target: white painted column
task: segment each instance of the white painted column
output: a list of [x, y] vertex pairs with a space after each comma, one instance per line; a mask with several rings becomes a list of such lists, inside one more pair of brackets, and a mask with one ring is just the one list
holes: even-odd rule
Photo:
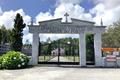
[[33, 37], [32, 48], [32, 55], [31, 59], [30, 64], [35, 65], [39, 64], [38, 63], [38, 52], [39, 40], [39, 33], [33, 33]]
[[79, 51], [80, 61], [80, 65], [81, 67], [86, 66], [86, 41], [85, 37], [86, 37], [84, 32], [82, 32], [78, 35], [80, 35], [79, 44]]
[[101, 33], [95, 33], [94, 36], [94, 44], [95, 58], [95, 66], [101, 67], [102, 66], [103, 66], [102, 62], [102, 58], [101, 45], [102, 45], [101, 42]]

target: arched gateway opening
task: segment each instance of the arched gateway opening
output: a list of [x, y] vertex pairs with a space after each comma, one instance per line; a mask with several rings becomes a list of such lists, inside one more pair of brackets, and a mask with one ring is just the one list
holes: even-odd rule
[[93, 22], [80, 20], [72, 18], [70, 22], [67, 20], [67, 15], [66, 17], [66, 21], [64, 22], [62, 22], [62, 18], [55, 19], [44, 21], [39, 22], [39, 25], [34, 25], [31, 23], [32, 24], [27, 26], [29, 26], [29, 32], [33, 34], [32, 52], [32, 55], [30, 63], [33, 65], [37, 65], [38, 63], [38, 57], [39, 53], [38, 55], [39, 50], [38, 52], [39, 42], [39, 34], [42, 33], [62, 33], [75, 34], [79, 34], [79, 54], [80, 58], [79, 63], [80, 66], [86, 66], [86, 40], [85, 42], [86, 38], [86, 34], [93, 34], [94, 36], [94, 50], [95, 62], [95, 66], [103, 66], [103, 60], [101, 50], [101, 35], [103, 31], [104, 33], [106, 26], [97, 26], [93, 25], [96, 23]]

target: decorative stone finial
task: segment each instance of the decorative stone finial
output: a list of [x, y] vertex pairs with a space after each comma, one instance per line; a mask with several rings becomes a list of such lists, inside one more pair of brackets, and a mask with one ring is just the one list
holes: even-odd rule
[[66, 21], [64, 22], [68, 22], [68, 18], [69, 14], [67, 12], [63, 15], [66, 17]]
[[31, 19], [31, 25], [33, 25], [33, 19]]
[[103, 22], [101, 17], [101, 26], [103, 26]]

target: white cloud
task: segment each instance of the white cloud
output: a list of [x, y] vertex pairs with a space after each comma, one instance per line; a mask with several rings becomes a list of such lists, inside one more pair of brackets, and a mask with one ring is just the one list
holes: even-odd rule
[[95, 15], [95, 17], [93, 17], [93, 20], [97, 23], [95, 24], [100, 25], [100, 21], [102, 17], [104, 25], [108, 26], [109, 25], [113, 24], [113, 22], [115, 22], [120, 19], [120, 15], [119, 17], [120, 11], [120, 6], [115, 7], [110, 9], [107, 9], [105, 5], [101, 3], [99, 4], [98, 4], [93, 8], [90, 10], [90, 13]]
[[63, 16], [67, 11], [69, 13], [70, 17], [79, 19], [92, 21], [92, 15], [90, 13], [86, 13], [83, 7], [82, 8], [79, 4], [67, 3], [63, 3], [61, 4], [55, 9], [54, 13], [54, 17], [63, 17]]
[[97, 4], [101, 3], [105, 5], [107, 9], [108, 8], [109, 9], [114, 8], [120, 5], [120, 0], [90, 0], [92, 1], [96, 4]]
[[40, 12], [36, 17], [36, 23], [38, 23], [40, 21], [48, 20], [53, 18], [53, 16], [49, 13], [51, 12], [44, 12], [46, 13]]
[[20, 13], [23, 17], [24, 22], [27, 24], [30, 22], [31, 18], [30, 16], [26, 15], [24, 11], [22, 10], [24, 9], [18, 9], [20, 10], [13, 11], [13, 10], [2, 12], [2, 15], [0, 15], [0, 25], [5, 25], [6, 28], [13, 28], [14, 20], [15, 17], [17, 13]]
[[5, 28], [10, 28], [14, 26], [12, 26], [13, 24], [14, 16], [14, 12], [12, 10], [8, 12], [4, 12], [0, 17], [0, 25], [5, 25], [7, 27]]
[[94, 8], [90, 9], [90, 13], [93, 14], [100, 15], [104, 13], [105, 11], [105, 6], [104, 5], [100, 3], [101, 4], [96, 5]]
[[[69, 13], [70, 17], [80, 19], [87, 20], [91, 20], [92, 22], [92, 15], [90, 13], [86, 13], [84, 9], [84, 8], [79, 5], [80, 1], [81, 0], [73, 0], [75, 1], [71, 0], [60, 0], [59, 3], [56, 8], [53, 15], [52, 15], [49, 11], [44, 13], [42, 12], [39, 13], [36, 17], [36, 22], [47, 20], [51, 19], [58, 18], [62, 17], [63, 19], [63, 15], [67, 12]], [[76, 34], [40, 34], [40, 37], [41, 41], [47, 41], [45, 40], [49, 37], [53, 40], [64, 37], [73, 37], [77, 38], [80, 37]]]
[[[15, 11], [12, 10], [3, 12], [2, 11], [1, 7], [0, 9], [0, 15], [1, 13], [0, 18], [0, 25], [4, 25], [7, 29], [13, 28], [14, 20], [17, 13], [20, 13], [23, 18], [24, 22], [25, 24], [26, 22], [26, 26], [29, 22], [30, 24], [31, 18], [31, 17], [25, 14], [26, 13], [22, 10], [24, 9], [19, 9]], [[29, 30], [27, 26], [26, 28], [24, 28], [23, 34], [24, 32], [23, 40], [24, 44], [26, 40], [29, 39], [30, 39], [30, 43], [32, 39], [31, 40], [32, 36], [29, 34]]]
[[0, 6], [0, 15], [1, 15], [3, 11], [2, 10]]
[[32, 40], [32, 35], [33, 34], [29, 33], [23, 36], [23, 44], [25, 44], [26, 40], [30, 40], [29, 41], [31, 44], [33, 39]]
[[[36, 17], [36, 22], [40, 21], [47, 20], [55, 18], [64, 17], [62, 16], [66, 13], [64, 12], [68, 12], [70, 16], [71, 17], [79, 19], [91, 21], [95, 21], [97, 25], [100, 25], [100, 21], [102, 17], [104, 24], [105, 25], [109, 25], [111, 24], [118, 19], [119, 19], [120, 9], [120, 7], [118, 5], [116, 6], [112, 5], [114, 6], [113, 8], [109, 7], [108, 6], [106, 2], [102, 2], [102, 1], [98, 3], [91, 9], [90, 10], [87, 14], [87, 12], [85, 12], [85, 9], [79, 5], [79, 4], [81, 0], [77, 1], [79, 0], [76, 0], [75, 2], [72, 0], [60, 0], [59, 3], [60, 4], [57, 4], [56, 8], [53, 15], [49, 12], [50, 11], [44, 13], [42, 12], [39, 13]], [[64, 37], [69, 37], [71, 36], [72, 37], [76, 35], [60, 34], [42, 34], [40, 35], [41, 41], [47, 41], [45, 40], [49, 37], [53, 40]], [[108, 3], [111, 4], [112, 4], [112, 3], [113, 2], [109, 3], [111, 2]], [[76, 37], [79, 37], [77, 34]], [[94, 17], [92, 16], [93, 14], [94, 16]], [[117, 3], [113, 3], [114, 4], [115, 4]]]
[[60, 38], [67, 37], [78, 38], [80, 36], [77, 34], [41, 34], [39, 35], [40, 37], [41, 42], [42, 41], [46, 41], [48, 37], [49, 38], [52, 40], [55, 40]]
[[[101, 25], [100, 24], [101, 17], [103, 20], [104, 25], [109, 25], [113, 23], [114, 22], [119, 19], [120, 9], [120, 0], [115, 0], [117, 1], [111, 0], [90, 0], [92, 1], [96, 4], [95, 5], [91, 10], [90, 8], [89, 12], [85, 12], [85, 8], [83, 8], [83, 7], [79, 5], [81, 1], [84, 1], [82, 0], [59, 0], [56, 2], [56, 6], [53, 16], [50, 12], [50, 11], [45, 12], [41, 12], [34, 18], [36, 19], [36, 23], [40, 21], [42, 21], [56, 18], [63, 17], [63, 15], [67, 12], [69, 13], [70, 17], [79, 19], [91, 21], [95, 21], [97, 25]], [[0, 8], [0, 13], [2, 13], [2, 15], [0, 15], [0, 24], [4, 24], [8, 26], [12, 26], [14, 24], [12, 23], [16, 13], [18, 12], [22, 15], [25, 22], [26, 23], [28, 24], [30, 21], [31, 17], [25, 14], [25, 12], [21, 9], [20, 9], [16, 11], [11, 10], [11, 11], [2, 12], [2, 11]], [[40, 37], [42, 41], [44, 41], [49, 37], [54, 40], [55, 39], [69, 36], [71, 35], [65, 34], [41, 34]], [[27, 26], [24, 30], [24, 37], [23, 42], [24, 42], [28, 39], [30, 39], [30, 42], [32, 42], [32, 35], [30, 34], [28, 34], [28, 28]], [[76, 36], [74, 35], [73, 35], [71, 36]], [[78, 37], [77, 35], [76, 37]], [[93, 15], [95, 16], [92, 16]]]
[[61, 18], [62, 17], [63, 18], [65, 13], [68, 12], [71, 18], [75, 18], [79, 19], [92, 21], [92, 15], [90, 13], [86, 13], [83, 7], [82, 7], [78, 4], [71, 3], [73, 2], [70, 0], [72, 2], [70, 3], [71, 2], [66, 3], [66, 1], [64, 2], [63, 0], [63, 3], [59, 4], [56, 8], [53, 15], [49, 12], [49, 11], [44, 13], [42, 12], [39, 13], [36, 17], [36, 22], [47, 20], [55, 18]]
[[23, 34], [26, 35], [29, 33], [29, 27], [27, 25], [23, 30]]

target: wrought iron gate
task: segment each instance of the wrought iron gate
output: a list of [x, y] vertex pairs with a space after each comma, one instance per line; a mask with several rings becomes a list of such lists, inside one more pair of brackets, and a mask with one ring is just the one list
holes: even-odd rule
[[73, 41], [69, 41], [65, 43], [64, 43], [59, 40], [56, 41], [48, 42], [41, 43], [43, 42], [40, 43], [39, 48], [39, 62], [37, 63], [42, 64], [67, 64], [65, 65], [74, 64], [79, 64], [80, 59], [79, 58], [79, 45], [72, 42]]

